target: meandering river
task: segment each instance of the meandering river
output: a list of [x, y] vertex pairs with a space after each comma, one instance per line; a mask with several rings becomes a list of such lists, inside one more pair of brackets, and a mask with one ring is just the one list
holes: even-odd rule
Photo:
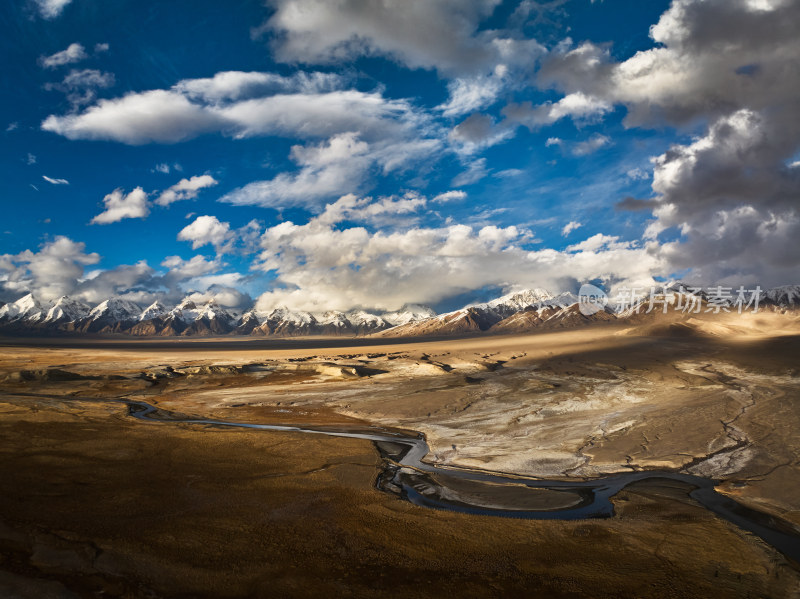
[[368, 430], [343, 427], [304, 427], [287, 425], [261, 424], [198, 418], [185, 418], [142, 401], [124, 400], [91, 400], [120, 402], [127, 405], [130, 415], [140, 420], [311, 434], [361, 439], [373, 442], [382, 459], [382, 466], [376, 480], [378, 490], [393, 494], [418, 506], [479, 515], [537, 519], [564, 519], [605, 518], [615, 515], [611, 498], [629, 485], [646, 480], [672, 481], [684, 485], [692, 498], [718, 516], [759, 537], [796, 563], [800, 562], [800, 528], [775, 516], [747, 507], [715, 490], [717, 480], [671, 471], [650, 470], [610, 475], [589, 480], [539, 479], [435, 464], [425, 461], [429, 448], [423, 435], [403, 433], [372, 426]]
[[393, 494], [418, 506], [478, 515], [534, 519], [556, 519], [567, 520], [613, 517], [615, 508], [610, 499], [630, 484], [651, 480], [682, 486], [693, 499], [718, 516], [759, 537], [790, 559], [795, 567], [800, 567], [800, 527], [777, 517], [743, 505], [729, 497], [717, 492], [715, 480], [673, 471], [651, 470], [609, 475], [587, 480], [559, 479], [543, 479], [435, 464], [424, 460], [430, 450], [423, 434], [395, 431], [380, 427], [323, 427], [249, 423], [182, 416], [139, 400], [72, 397], [68, 398], [22, 393], [13, 394], [51, 400], [123, 404], [127, 407], [129, 415], [142, 421], [300, 433], [360, 439], [372, 441], [382, 459], [375, 485], [381, 491]]

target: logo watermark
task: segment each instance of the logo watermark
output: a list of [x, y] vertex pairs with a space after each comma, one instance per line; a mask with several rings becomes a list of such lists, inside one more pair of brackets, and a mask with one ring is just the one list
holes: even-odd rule
[[601, 289], [595, 285], [585, 284], [580, 287], [578, 298], [579, 302], [579, 311], [586, 316], [592, 315], [605, 309], [608, 304], [608, 295]]
[[748, 311], [757, 314], [764, 292], [758, 285], [753, 289], [747, 289], [741, 286], [737, 289], [721, 286], [703, 288], [680, 285], [676, 287], [665, 288], [661, 287], [623, 287], [618, 289], [616, 295], [610, 300], [605, 292], [597, 286], [586, 284], [579, 289], [579, 309], [582, 314], [589, 316], [607, 308], [617, 313], [633, 314], [659, 312], [666, 314], [670, 310], [689, 314], [708, 313], [718, 314], [735, 312], [741, 314]]

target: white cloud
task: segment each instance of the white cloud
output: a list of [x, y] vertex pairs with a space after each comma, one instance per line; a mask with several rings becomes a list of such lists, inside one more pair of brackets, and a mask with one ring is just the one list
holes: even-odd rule
[[106, 88], [114, 85], [115, 81], [115, 77], [112, 73], [104, 72], [94, 69], [85, 69], [81, 70], [73, 69], [66, 75], [63, 81], [63, 85], [71, 89], [80, 88]]
[[523, 169], [509, 168], [511, 169], [506, 169], [493, 173], [494, 177], [505, 178], [512, 178], [517, 177], [525, 173]]
[[553, 103], [547, 103], [535, 106], [528, 102], [520, 104], [511, 104], [505, 107], [502, 112], [510, 123], [526, 126], [530, 131], [547, 125], [551, 125], [564, 118], [570, 118], [577, 123], [582, 124], [598, 120], [604, 115], [612, 110], [612, 106], [608, 101], [579, 92], [574, 92]]
[[43, 175], [43, 179], [49, 183], [56, 185], [69, 185], [69, 181], [65, 179], [59, 178], [53, 178], [46, 176]]
[[84, 69], [82, 70], [72, 69], [65, 77], [61, 83], [49, 83], [45, 85], [45, 89], [61, 91], [66, 94], [67, 98], [75, 108], [82, 105], [87, 104], [95, 100], [98, 89], [112, 87], [115, 83], [115, 77], [112, 73], [104, 72], [93, 69]]
[[98, 43], [94, 45], [94, 50], [96, 54], [107, 52], [111, 46], [107, 43]]
[[90, 303], [97, 303], [111, 297], [121, 297], [145, 306], [157, 300], [175, 304], [189, 292], [194, 299], [215, 299], [220, 305], [235, 308], [246, 308], [253, 304], [248, 295], [229, 286], [241, 283], [245, 277], [238, 273], [217, 273], [226, 265], [218, 258], [210, 260], [198, 255], [186, 261], [174, 255], [166, 258], [161, 265], [168, 269], [166, 273], [156, 271], [143, 261], [128, 265], [123, 264], [107, 270], [100, 269], [85, 273], [85, 267], [99, 263], [101, 257], [95, 253], [86, 253], [84, 244], [59, 236], [43, 245], [39, 251], [28, 250], [14, 255], [0, 255], [0, 300], [11, 301], [31, 291], [39, 301], [48, 302], [66, 294]]
[[187, 140], [207, 132], [223, 130], [232, 125], [226, 119], [203, 107], [192, 103], [183, 95], [163, 90], [155, 90], [141, 93], [132, 93], [117, 99], [110, 100], [102, 99], [82, 113], [60, 116], [50, 115], [42, 122], [42, 129], [60, 134], [70, 139], [110, 140], [136, 145], [154, 142], [165, 143], [174, 143]]
[[629, 169], [626, 173], [627, 177], [633, 181], [641, 181], [650, 179], [651, 176], [650, 173], [643, 169], [636, 167], [638, 168]]
[[85, 253], [85, 244], [76, 242], [66, 237], [58, 236], [53, 240], [45, 243], [38, 252], [27, 250], [15, 255], [0, 255], [0, 287], [7, 292], [11, 292], [18, 296], [29, 291], [35, 291], [38, 298], [47, 301], [73, 292], [76, 288], [86, 265], [96, 264], [101, 259], [97, 253]]
[[412, 68], [436, 68], [444, 72], [468, 72], [478, 67], [494, 66], [500, 49], [494, 47], [491, 32], [482, 36], [475, 33], [480, 21], [491, 14], [499, 2], [495, 0], [445, 0], [438, 2], [423, 0], [407, 0], [401, 3], [349, 0], [334, 0], [323, 2], [312, 0], [272, 0], [275, 12], [262, 29], [275, 31], [275, 52], [278, 59], [288, 62], [329, 63], [344, 61], [363, 55], [383, 55], [394, 59]]
[[201, 255], [197, 255], [188, 260], [184, 260], [178, 256], [168, 256], [162, 261], [161, 265], [169, 269], [172, 275], [181, 280], [190, 279], [217, 272], [225, 265], [219, 257], [212, 260], [207, 259]]
[[315, 203], [319, 200], [340, 193], [359, 190], [362, 186], [369, 167], [374, 159], [369, 154], [370, 145], [359, 139], [356, 133], [346, 133], [333, 137], [323, 144], [307, 147], [297, 145], [292, 148], [291, 157], [302, 168], [295, 174], [283, 173], [270, 180], [251, 183], [222, 197], [219, 201], [240, 205], [257, 205], [267, 207], [276, 207]]
[[330, 225], [345, 221], [367, 223], [379, 226], [395, 226], [401, 222], [410, 222], [408, 217], [427, 205], [426, 199], [414, 193], [408, 193], [401, 197], [382, 197], [375, 200], [370, 197], [360, 198], [353, 194], [348, 194], [339, 198], [336, 202], [327, 205], [322, 213], [315, 218], [316, 222], [326, 225]]
[[84, 46], [78, 43], [71, 43], [66, 49], [49, 56], [44, 56], [40, 57], [39, 61], [42, 66], [46, 68], [55, 68], [61, 66], [78, 62], [88, 57]]
[[440, 203], [448, 202], [453, 201], [460, 201], [466, 198], [467, 196], [466, 192], [459, 190], [452, 190], [439, 194], [432, 199], [433, 202]]
[[504, 87], [504, 83], [501, 78], [488, 76], [478, 76], [474, 77], [454, 79], [448, 83], [449, 98], [446, 103], [438, 107], [446, 117], [462, 115], [482, 108], [493, 103]]
[[595, 133], [586, 140], [572, 145], [571, 152], [574, 156], [585, 156], [595, 152], [602, 148], [611, 144], [611, 139], [603, 134]]
[[599, 233], [583, 241], [568, 247], [567, 252], [585, 252], [594, 253], [604, 249], [609, 250], [625, 250], [630, 248], [634, 245], [630, 242], [620, 242], [618, 236], [611, 236]]
[[[47, 116], [41, 127], [72, 139], [96, 139], [117, 141], [128, 144], [159, 143], [174, 143], [193, 138], [205, 133], [214, 132], [237, 138], [267, 135], [279, 135], [312, 139], [320, 139], [351, 131], [358, 131], [365, 140], [398, 136], [408, 137], [411, 127], [418, 131], [430, 126], [426, 117], [417, 113], [407, 101], [385, 99], [381, 94], [347, 90], [282, 93], [263, 95], [268, 90], [260, 89], [262, 96], [250, 97], [254, 89], [235, 85], [223, 78], [225, 85], [212, 79], [184, 80], [169, 90], [154, 90], [128, 94], [120, 98], [101, 100], [81, 113]], [[232, 95], [241, 98], [234, 101], [216, 102], [218, 98]]]
[[531, 232], [515, 227], [486, 226], [478, 229], [459, 224], [441, 228], [413, 227], [372, 232], [360, 226], [343, 226], [342, 209], [347, 205], [369, 213], [371, 205], [352, 197], [341, 199], [305, 225], [284, 222], [269, 228], [262, 235], [258, 267], [277, 276], [275, 288], [260, 297], [258, 304], [263, 310], [282, 305], [305, 310], [347, 309], [357, 306], [374, 309], [395, 309], [405, 303], [433, 303], [453, 295], [485, 286], [544, 286], [557, 290], [574, 285], [575, 280], [583, 281], [598, 278], [614, 283], [625, 282], [642, 286], [653, 284], [652, 274], [657, 273], [664, 263], [646, 249], [611, 237], [592, 240], [595, 251], [589, 250], [587, 242], [565, 253], [552, 250], [531, 251], [524, 246], [533, 240]]
[[[274, 135], [306, 140], [308, 145], [293, 145], [291, 158], [298, 166], [298, 171], [281, 173], [272, 179], [254, 182], [226, 195], [223, 200], [233, 203], [269, 206], [312, 205], [345, 193], [362, 190], [373, 176], [402, 172], [414, 166], [431, 167], [421, 162], [443, 148], [443, 131], [426, 113], [417, 111], [408, 101], [386, 99], [381, 94], [347, 90], [319, 91], [332, 87], [331, 77], [321, 74], [286, 77], [271, 74], [227, 72], [205, 79], [184, 80], [171, 89], [132, 93], [117, 99], [102, 100], [82, 111], [61, 116], [51, 115], [42, 123], [42, 129], [58, 133], [72, 139], [105, 139], [131, 144], [180, 142], [212, 131], [236, 138]], [[279, 93], [258, 98], [252, 95], [275, 92], [276, 85]]]
[[176, 238], [181, 241], [191, 241], [193, 250], [209, 244], [213, 245], [218, 253], [224, 253], [231, 250], [235, 238], [235, 234], [231, 229], [229, 223], [219, 221], [215, 216], [205, 215], [197, 217], [193, 222], [182, 229]]
[[107, 224], [117, 222], [127, 218], [145, 218], [149, 213], [148, 194], [140, 187], [138, 187], [126, 195], [122, 189], [117, 189], [104, 197], [105, 210], [91, 220], [91, 224]]
[[291, 93], [314, 94], [330, 92], [340, 89], [344, 82], [339, 74], [300, 71], [288, 77], [273, 73], [259, 72], [226, 71], [216, 73], [214, 77], [182, 80], [175, 85], [173, 89], [191, 98], [217, 104], [227, 101], [239, 101], [245, 99], [270, 95]]
[[585, 93], [628, 108], [626, 124], [651, 126], [667, 123], [686, 124], [698, 118], [717, 118], [742, 108], [754, 110], [795, 101], [797, 93], [796, 81], [800, 71], [796, 57], [800, 51], [800, 40], [796, 34], [796, 26], [800, 17], [800, 6], [793, 2], [776, 3], [769, 11], [755, 9], [752, 4], [739, 0], [675, 0], [649, 32], [659, 47], [640, 52], [620, 63], [613, 62], [608, 48], [586, 43], [574, 47], [569, 39], [546, 59], [539, 76], [540, 84], [553, 86], [568, 93]]
[[41, 16], [45, 19], [52, 19], [58, 17], [63, 11], [66, 6], [71, 3], [72, 0], [34, 0]]
[[[176, 184], [163, 191], [154, 202], [162, 206], [167, 206], [176, 201], [192, 199], [196, 198], [199, 194], [200, 190], [217, 185], [218, 183], [211, 175], [202, 175], [200, 176], [194, 176], [188, 179], [182, 179]], [[168, 166], [166, 172], [170, 172]]]
[[546, 140], [545, 145], [547, 147], [556, 146], [560, 146], [564, 144], [563, 140], [557, 137], [550, 137]]
[[[646, 233], [654, 238], [669, 228], [677, 228], [682, 234], [680, 243], [667, 243], [662, 251], [677, 268], [694, 268], [695, 276], [715, 280], [747, 279], [765, 285], [785, 284], [795, 279], [800, 256], [795, 240], [800, 234], [800, 219], [795, 200], [800, 196], [800, 175], [785, 166], [786, 155], [793, 151], [775, 142], [790, 133], [787, 123], [774, 120], [752, 110], [741, 110], [713, 122], [706, 135], [686, 145], [676, 145], [654, 160], [652, 188], [657, 198], [654, 219]], [[795, 139], [800, 139], [800, 128], [795, 124]]]
[[562, 236], [568, 236], [572, 232], [577, 229], [583, 226], [582, 223], [575, 221], [571, 221], [565, 225], [562, 230]]
[[[675, 145], [653, 160], [652, 188], [656, 198], [651, 202], [654, 218], [645, 232], [645, 238], [656, 239], [666, 230], [681, 237], [662, 246], [658, 251], [674, 270], [692, 269], [687, 277], [705, 285], [714, 282], [782, 284], [795, 280], [800, 257], [796, 242], [800, 229], [796, 198], [800, 196], [800, 177], [787, 166], [795, 159], [800, 143], [800, 70], [799, 3], [765, 0], [674, 0], [649, 32], [657, 46], [616, 63], [608, 47], [565, 40], [544, 61], [537, 80], [568, 95], [581, 93], [627, 109], [624, 125], [657, 128], [667, 125], [706, 128], [693, 142]], [[631, 177], [643, 177], [636, 170]]]
[[36, 164], [37, 160], [37, 156], [31, 153], [28, 153], [26, 159], [26, 164], [31, 165]]

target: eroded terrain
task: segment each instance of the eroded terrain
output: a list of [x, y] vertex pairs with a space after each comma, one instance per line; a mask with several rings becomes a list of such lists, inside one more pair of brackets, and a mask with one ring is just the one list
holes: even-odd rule
[[[129, 419], [122, 405], [88, 403], [79, 398], [142, 399], [176, 413], [247, 422], [323, 425], [377, 425], [426, 433], [434, 463], [548, 478], [583, 478], [644, 469], [668, 469], [719, 479], [718, 490], [762, 511], [800, 525], [798, 443], [800, 376], [795, 362], [800, 344], [795, 336], [705, 337], [652, 337], [607, 328], [529, 336], [316, 349], [286, 344], [257, 349], [186, 344], [151, 351], [146, 343], [99, 349], [18, 347], [4, 350], [0, 359], [0, 423], [5, 441], [2, 455], [4, 542], [16, 551], [0, 565], [8, 573], [5, 585], [54, 584], [79, 594], [113, 585], [136, 597], [131, 580], [157, 594], [222, 594], [225, 580], [231, 595], [258, 594], [259, 584], [281, 584], [287, 595], [304, 596], [314, 589], [402, 592], [403, 585], [386, 586], [374, 570], [401, 569], [407, 581], [436, 576], [443, 592], [461, 586], [465, 594], [524, 588], [534, 580], [552, 596], [571, 596], [605, 581], [608, 596], [706, 596], [714, 589], [721, 596], [790, 596], [797, 593], [797, 569], [773, 549], [700, 508], [676, 482], [634, 484], [614, 498], [617, 517], [581, 523], [524, 521], [427, 511], [373, 490], [377, 455], [368, 442], [285, 433], [229, 431], [190, 425], [146, 424]], [[263, 534], [276, 542], [256, 545], [271, 565], [262, 570], [236, 547]], [[350, 561], [339, 571], [336, 554]], [[349, 582], [333, 583], [334, 570]], [[219, 550], [199, 563], [216, 542]], [[302, 572], [311, 559], [318, 570]]]

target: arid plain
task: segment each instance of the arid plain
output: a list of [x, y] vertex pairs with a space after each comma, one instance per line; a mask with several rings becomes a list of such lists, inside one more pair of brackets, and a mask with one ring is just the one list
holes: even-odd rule
[[613, 497], [614, 517], [579, 520], [540, 520], [468, 514], [422, 508], [374, 487], [382, 461], [372, 441], [294, 432], [253, 430], [176, 422], [144, 422], [131, 417], [125, 404], [93, 400], [142, 400], [167, 413], [235, 422], [424, 432], [431, 451], [425, 460], [438, 465], [538, 478], [578, 480], [625, 472], [668, 469], [717, 480], [717, 491], [780, 522], [785, 529], [800, 536], [800, 366], [800, 326], [795, 315], [767, 314], [681, 322], [609, 325], [548, 333], [438, 340], [359, 339], [146, 341], [93, 340], [4, 341], [0, 355], [0, 595], [25, 597], [350, 596], [733, 597], [800, 597], [799, 564], [756, 536], [713, 514], [689, 496], [690, 485], [657, 477], [629, 485]]

